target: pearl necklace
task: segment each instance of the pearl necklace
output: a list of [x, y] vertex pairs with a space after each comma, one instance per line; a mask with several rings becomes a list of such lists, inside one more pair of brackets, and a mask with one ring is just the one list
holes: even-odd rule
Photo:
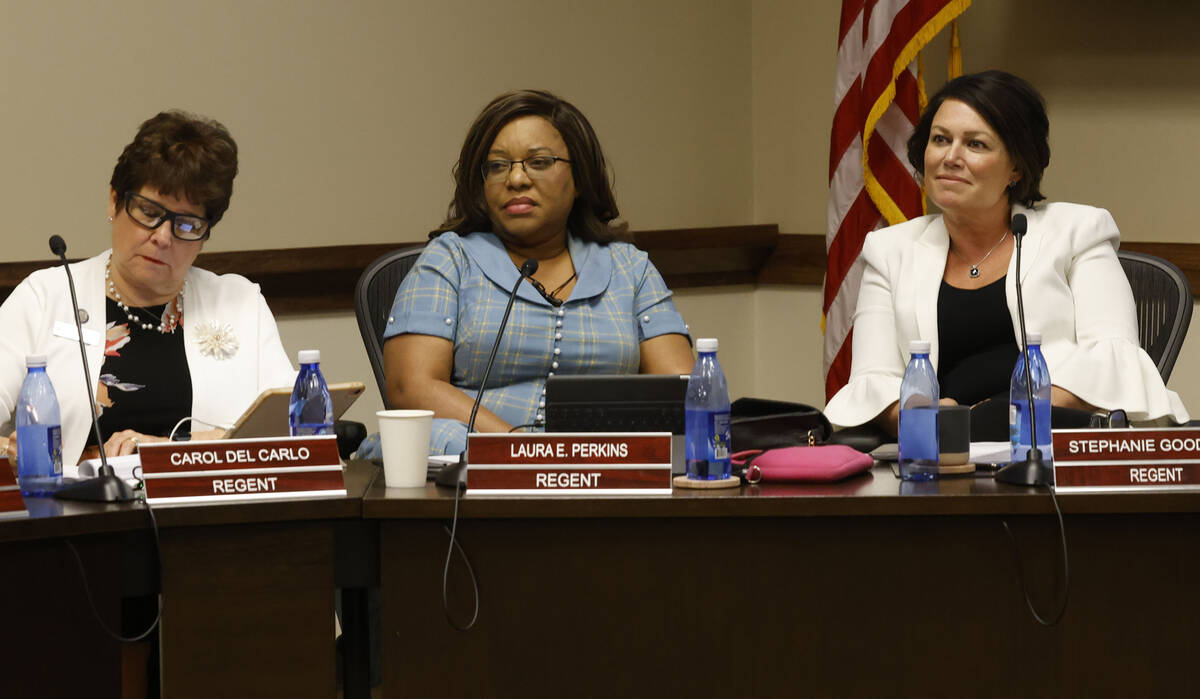
[[124, 302], [111, 277], [111, 259], [106, 263], [105, 278], [109, 294], [113, 297], [118, 306], [123, 310], [130, 322], [144, 330], [156, 330], [162, 334], [173, 333], [179, 323], [182, 316], [184, 296], [184, 289], [181, 288], [176, 298], [167, 304], [164, 313], [157, 326], [152, 323], [144, 323], [132, 310], [145, 310], [141, 308], [132, 308]]

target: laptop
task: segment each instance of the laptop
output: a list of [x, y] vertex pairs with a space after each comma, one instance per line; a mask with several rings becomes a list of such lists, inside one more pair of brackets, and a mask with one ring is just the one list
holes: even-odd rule
[[672, 436], [672, 474], [679, 475], [685, 473], [685, 400], [689, 377], [685, 375], [639, 375], [557, 375], [549, 377], [546, 384], [546, 431], [551, 432], [670, 432]]

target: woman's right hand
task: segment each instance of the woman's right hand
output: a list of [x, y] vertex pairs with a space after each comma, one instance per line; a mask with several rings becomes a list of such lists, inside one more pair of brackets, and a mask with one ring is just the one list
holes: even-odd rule
[[[898, 426], [900, 410], [899, 400], [891, 404], [874, 419], [875, 424], [886, 431], [890, 435], [894, 437], [898, 435]], [[939, 406], [949, 406], [958, 405], [957, 401], [952, 398], [939, 398]]]

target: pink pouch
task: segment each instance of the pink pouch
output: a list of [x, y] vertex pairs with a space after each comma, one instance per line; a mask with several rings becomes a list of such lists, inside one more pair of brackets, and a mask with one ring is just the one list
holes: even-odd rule
[[869, 470], [874, 462], [871, 456], [844, 445], [823, 445], [819, 446], [795, 446], [766, 450], [747, 450], [731, 455], [731, 462], [737, 467], [744, 467], [743, 477], [747, 483], [770, 482], [832, 482]]

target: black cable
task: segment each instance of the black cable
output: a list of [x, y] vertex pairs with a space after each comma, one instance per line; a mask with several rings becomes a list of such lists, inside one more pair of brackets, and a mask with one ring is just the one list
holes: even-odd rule
[[526, 428], [534, 428], [542, 426], [538, 423], [525, 423], [527, 424], [518, 425], [511, 428], [507, 433], [513, 433], [519, 430], [522, 430]]
[[[468, 557], [456, 539], [460, 495], [463, 489], [460, 485], [455, 487], [454, 509], [451, 527], [447, 528], [443, 524], [443, 529], [450, 537], [443, 573], [442, 590], [443, 607], [446, 618], [451, 627], [458, 631], [464, 632], [470, 630], [477, 621], [479, 610], [479, 592], [476, 578]], [[448, 576], [452, 554], [456, 548], [466, 566], [472, 582], [474, 601], [474, 609], [471, 619], [465, 626], [460, 626], [451, 615], [448, 597]]]
[[1046, 485], [1051, 497], [1058, 518], [1063, 562], [1064, 582], [1064, 591], [1061, 606], [1050, 620], [1043, 619], [1035, 609], [1030, 596], [1023, 569], [1019, 547], [1005, 517], [1000, 519], [1011, 544], [1022, 590], [1028, 608], [1032, 615], [1039, 624], [1048, 627], [1056, 625], [1064, 615], [1068, 604], [1070, 587], [1069, 563], [1064, 521], [1061, 509], [1057, 501], [1055, 488], [1051, 485]]
[[84, 586], [84, 590], [92, 612], [101, 629], [115, 640], [125, 643], [137, 642], [145, 639], [155, 630], [161, 621], [162, 611], [162, 568], [161, 549], [156, 519], [151, 506], [143, 498], [142, 502], [150, 518], [155, 550], [159, 587], [157, 597], [157, 613], [149, 627], [143, 632], [131, 637], [125, 637], [111, 630], [101, 617], [95, 605], [85, 567], [75, 545], [68, 539], [63, 540], [75, 558]]

